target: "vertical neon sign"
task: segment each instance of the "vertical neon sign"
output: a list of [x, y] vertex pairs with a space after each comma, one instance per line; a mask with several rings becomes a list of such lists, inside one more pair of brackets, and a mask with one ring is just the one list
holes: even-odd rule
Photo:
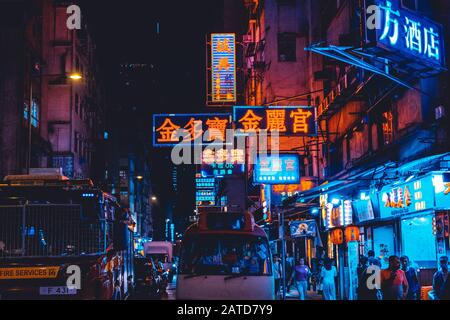
[[236, 102], [236, 48], [235, 33], [224, 33], [222, 34], [211, 34], [211, 62], [212, 64], [211, 73], [212, 103], [231, 103]]

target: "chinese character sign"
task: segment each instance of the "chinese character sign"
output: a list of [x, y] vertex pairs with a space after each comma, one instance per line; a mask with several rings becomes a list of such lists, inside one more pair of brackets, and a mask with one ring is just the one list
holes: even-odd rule
[[236, 102], [236, 49], [235, 34], [231, 33], [227, 33], [223, 34], [212, 34], [211, 39], [211, 99], [213, 103], [231, 103]]
[[240, 176], [244, 174], [245, 170], [245, 150], [237, 149], [223, 149], [213, 150], [208, 148], [203, 151], [202, 156], [201, 175], [204, 177], [213, 177], [236, 176]]
[[257, 133], [263, 130], [270, 132], [278, 132], [279, 134], [294, 135], [313, 135], [317, 134], [316, 117], [316, 109], [312, 107], [235, 107], [234, 110], [234, 121], [236, 125], [236, 129], [240, 129], [247, 133], [253, 132]]
[[414, 56], [415, 59], [419, 59], [424, 63], [430, 63], [435, 65], [444, 66], [445, 63], [444, 58], [444, 37], [441, 25], [404, 9], [399, 4], [399, 0], [377, 0], [376, 3], [380, 9], [380, 28], [377, 32], [377, 40], [382, 46], [391, 51], [400, 51], [407, 55]]
[[299, 157], [296, 155], [279, 155], [277, 156], [262, 156], [258, 158], [254, 170], [254, 179], [256, 184], [267, 184], [271, 185], [278, 184], [300, 184], [300, 168]]
[[231, 128], [231, 117], [227, 114], [185, 114], [181, 115], [159, 114], [153, 116], [153, 146], [173, 146], [181, 142], [179, 140], [189, 143], [195, 142], [200, 140], [200, 142], [206, 142], [219, 140], [224, 141], [226, 140], [225, 134], [227, 129]]

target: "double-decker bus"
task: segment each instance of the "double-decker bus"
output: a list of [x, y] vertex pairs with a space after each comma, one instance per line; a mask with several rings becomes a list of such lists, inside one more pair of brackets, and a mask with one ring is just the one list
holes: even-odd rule
[[200, 214], [198, 222], [190, 226], [185, 232], [181, 248], [181, 253], [176, 295], [177, 299], [188, 300], [274, 300], [274, 279], [272, 271], [272, 260], [267, 236], [263, 229], [256, 224], [251, 213], [240, 213], [210, 212]]
[[128, 283], [133, 275], [133, 235], [134, 223], [128, 213], [121, 208], [114, 197], [94, 187], [91, 180], [72, 180], [60, 175], [25, 175], [7, 177], [0, 184], [0, 299], [103, 299], [120, 299], [126, 297], [128, 290]]

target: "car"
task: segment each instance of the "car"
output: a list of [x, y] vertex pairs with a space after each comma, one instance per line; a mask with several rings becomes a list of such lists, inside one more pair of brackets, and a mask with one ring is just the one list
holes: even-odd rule
[[139, 256], [134, 258], [135, 282], [135, 298], [159, 298], [164, 291], [164, 283], [163, 279], [154, 262], [152, 258]]

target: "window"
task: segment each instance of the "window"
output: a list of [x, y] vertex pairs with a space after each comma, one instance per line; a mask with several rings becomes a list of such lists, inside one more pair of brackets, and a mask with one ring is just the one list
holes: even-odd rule
[[36, 128], [40, 127], [39, 126], [40, 117], [39, 116], [40, 111], [40, 107], [36, 99], [33, 99], [31, 109], [31, 125]]
[[278, 58], [279, 62], [295, 62], [296, 60], [296, 35], [293, 33], [282, 33], [278, 34]]
[[75, 113], [78, 114], [79, 110], [79, 96], [77, 93], [75, 96]]
[[382, 114], [383, 120], [382, 126], [383, 134], [383, 141], [384, 145], [388, 145], [392, 144], [393, 140], [393, 116], [392, 111], [387, 111]]

